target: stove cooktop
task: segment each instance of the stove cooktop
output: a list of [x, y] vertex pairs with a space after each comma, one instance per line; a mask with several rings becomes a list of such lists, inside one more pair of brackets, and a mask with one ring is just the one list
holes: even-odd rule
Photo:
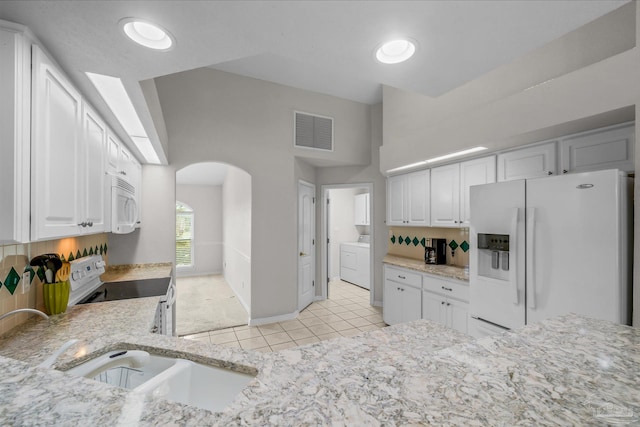
[[162, 296], [166, 294], [171, 280], [168, 276], [167, 278], [163, 278], [136, 280], [117, 282], [110, 282], [104, 283], [88, 296], [77, 304], [83, 304], [139, 298], [158, 296]]

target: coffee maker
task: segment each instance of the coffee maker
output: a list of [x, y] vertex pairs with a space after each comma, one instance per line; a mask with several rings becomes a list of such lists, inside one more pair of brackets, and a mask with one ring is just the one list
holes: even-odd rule
[[429, 245], [425, 247], [425, 264], [446, 264], [446, 239], [436, 238], [432, 238]]

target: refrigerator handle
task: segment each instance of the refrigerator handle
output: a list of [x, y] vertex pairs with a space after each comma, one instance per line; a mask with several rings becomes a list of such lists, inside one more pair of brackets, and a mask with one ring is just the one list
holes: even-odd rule
[[536, 292], [535, 269], [534, 251], [535, 247], [534, 243], [535, 235], [535, 208], [528, 208], [526, 221], [527, 227], [527, 240], [526, 238], [527, 245], [526, 256], [527, 264], [526, 268], [527, 276], [527, 289], [531, 292], [527, 292], [527, 298], [529, 309], [536, 309]]
[[509, 254], [511, 258], [509, 263], [511, 264], [510, 273], [510, 281], [513, 285], [513, 304], [518, 306], [519, 302], [518, 287], [516, 270], [517, 266], [517, 259], [515, 255], [517, 246], [517, 231], [518, 224], [519, 208], [515, 207], [517, 208], [513, 208], [510, 229], [510, 240], [509, 245], [512, 249]]

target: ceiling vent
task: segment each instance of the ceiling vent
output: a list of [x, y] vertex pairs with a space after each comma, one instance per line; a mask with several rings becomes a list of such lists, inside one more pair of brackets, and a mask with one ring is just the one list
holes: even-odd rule
[[333, 118], [307, 114], [308, 113], [295, 112], [295, 147], [301, 147], [320, 150], [333, 151]]

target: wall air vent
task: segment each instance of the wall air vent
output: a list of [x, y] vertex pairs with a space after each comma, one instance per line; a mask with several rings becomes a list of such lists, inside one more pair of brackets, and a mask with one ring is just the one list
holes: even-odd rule
[[294, 143], [295, 147], [300, 147], [328, 151], [333, 151], [333, 119], [329, 117], [318, 116], [300, 112], [295, 112], [295, 139]]

